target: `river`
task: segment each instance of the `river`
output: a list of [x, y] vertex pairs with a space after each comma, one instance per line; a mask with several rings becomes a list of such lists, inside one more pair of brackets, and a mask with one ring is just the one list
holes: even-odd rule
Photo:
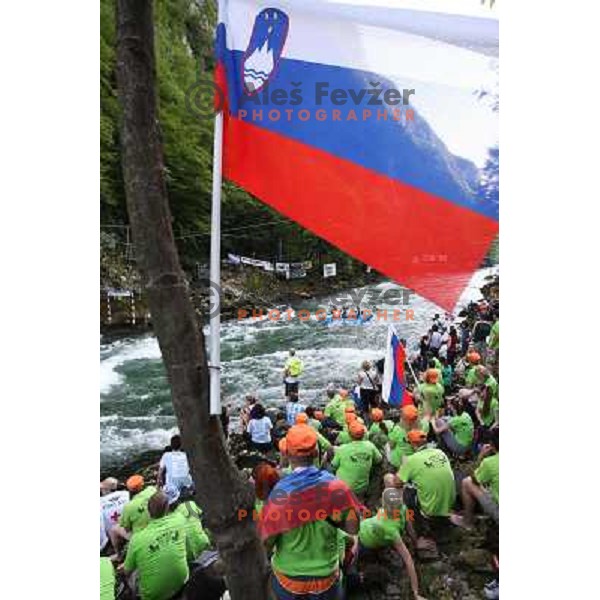
[[[382, 358], [384, 352], [388, 322], [392, 323], [391, 310], [401, 308], [401, 319], [393, 324], [400, 335], [406, 338], [411, 349], [427, 329], [434, 314], [442, 312], [438, 307], [419, 296], [411, 296], [410, 306], [377, 304], [378, 308], [390, 310], [388, 321], [374, 321], [361, 326], [327, 326], [314, 319], [303, 322], [298, 319], [230, 321], [222, 325], [222, 388], [225, 403], [239, 408], [246, 393], [255, 393], [266, 406], [280, 405], [283, 400], [282, 370], [289, 348], [294, 347], [305, 364], [301, 387], [301, 398], [308, 403], [321, 399], [329, 382], [352, 387], [362, 360]], [[175, 430], [175, 420], [168, 386], [156, 338], [151, 334], [109, 340], [101, 336], [100, 343], [100, 445], [101, 469], [106, 470], [133, 459], [142, 452], [164, 447]], [[485, 277], [498, 271], [498, 266], [477, 271], [462, 296], [458, 306], [480, 298], [479, 288], [485, 281]], [[371, 292], [400, 287], [390, 281], [364, 288]], [[294, 309], [309, 309], [313, 314], [320, 302], [308, 301]], [[414, 310], [414, 320], [405, 320], [405, 307]]]

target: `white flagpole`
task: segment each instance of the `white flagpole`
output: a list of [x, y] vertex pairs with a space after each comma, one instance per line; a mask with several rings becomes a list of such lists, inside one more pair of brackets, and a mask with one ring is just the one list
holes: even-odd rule
[[[210, 377], [210, 415], [221, 415], [221, 374], [220, 351], [220, 287], [221, 275], [220, 271], [221, 251], [221, 199], [222, 177], [223, 114], [221, 109], [215, 117], [213, 155], [212, 202], [211, 227], [210, 268], [210, 288], [212, 296], [210, 320], [209, 367]], [[223, 22], [223, 16], [222, 0], [218, 1], [218, 23]]]

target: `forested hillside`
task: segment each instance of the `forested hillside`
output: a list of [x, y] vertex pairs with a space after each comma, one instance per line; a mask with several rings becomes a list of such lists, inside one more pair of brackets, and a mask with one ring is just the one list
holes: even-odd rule
[[[186, 94], [197, 80], [211, 78], [214, 65], [213, 52], [213, 33], [217, 9], [212, 1], [161, 0], [155, 3], [156, 47], [158, 68], [160, 125], [163, 136], [169, 198], [173, 220], [173, 227], [184, 266], [190, 270], [196, 262], [207, 262], [209, 247], [213, 120], [198, 120], [186, 107]], [[335, 259], [345, 256], [249, 196], [246, 192], [225, 182], [223, 196], [223, 256], [230, 252], [268, 259], [277, 257], [281, 250], [283, 260], [302, 260], [314, 257], [316, 252], [322, 252]], [[101, 0], [101, 213], [103, 254], [107, 246], [125, 247], [125, 228], [127, 221], [121, 166], [121, 152], [119, 136], [119, 106], [117, 96], [115, 70], [115, 0]]]

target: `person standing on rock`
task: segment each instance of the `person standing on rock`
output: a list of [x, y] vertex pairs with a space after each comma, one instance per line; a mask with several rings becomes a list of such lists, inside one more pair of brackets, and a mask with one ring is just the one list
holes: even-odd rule
[[439, 326], [435, 323], [431, 328], [430, 333], [428, 339], [428, 350], [433, 356], [437, 357], [441, 346], [442, 345], [443, 337], [439, 330]]
[[253, 394], [248, 394], [245, 398], [245, 403], [240, 412], [241, 430], [242, 435], [247, 429], [247, 427], [252, 417], [254, 409], [258, 402], [257, 398]]
[[269, 452], [272, 448], [272, 442], [271, 431], [273, 428], [272, 420], [267, 416], [264, 408], [261, 404], [257, 404], [255, 408], [254, 415], [250, 421], [247, 428], [247, 432], [250, 436], [253, 447], [260, 452]]
[[304, 369], [304, 364], [302, 360], [296, 356], [296, 351], [293, 347], [289, 352], [289, 356], [284, 366], [285, 397], [289, 398], [292, 393], [298, 394], [299, 386], [299, 378], [302, 374]]
[[298, 414], [306, 412], [306, 405], [300, 402], [298, 396], [297, 392], [290, 392], [289, 400], [286, 405], [286, 421], [290, 427], [296, 423], [296, 419]]
[[357, 382], [360, 389], [360, 399], [363, 411], [368, 411], [372, 408], [377, 408], [379, 404], [379, 387], [381, 383], [378, 372], [367, 359], [361, 364], [361, 369], [358, 374]]

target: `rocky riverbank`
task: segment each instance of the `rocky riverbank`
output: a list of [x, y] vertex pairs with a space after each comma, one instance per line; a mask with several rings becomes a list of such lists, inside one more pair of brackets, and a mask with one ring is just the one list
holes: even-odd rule
[[[250, 315], [253, 310], [267, 314], [268, 310], [281, 306], [296, 306], [311, 299], [324, 297], [332, 292], [365, 286], [383, 280], [381, 276], [374, 272], [367, 273], [364, 269], [347, 269], [334, 278], [323, 279], [321, 273], [309, 272], [305, 278], [286, 280], [252, 267], [238, 267], [224, 266], [222, 270], [221, 287], [221, 315], [224, 320], [238, 318], [238, 310], [247, 310]], [[140, 281], [133, 271], [127, 271], [118, 276], [104, 279], [101, 283], [100, 313], [101, 333], [117, 335], [124, 335], [151, 329], [152, 321], [146, 298]], [[203, 323], [207, 322], [210, 305], [209, 289], [206, 283], [190, 279], [190, 296], [199, 319]], [[134, 296], [111, 297], [109, 302], [108, 291], [116, 288], [133, 292]]]

